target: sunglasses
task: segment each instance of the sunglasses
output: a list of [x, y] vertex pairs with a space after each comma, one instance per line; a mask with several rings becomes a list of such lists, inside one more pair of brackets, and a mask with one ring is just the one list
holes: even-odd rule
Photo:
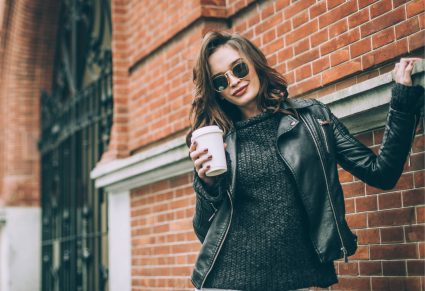
[[[226, 73], [220, 74], [217, 75], [212, 78], [212, 82], [214, 90], [218, 92], [222, 92], [224, 90], [229, 86], [229, 81], [227, 76], [228, 72], [228, 70]], [[231, 71], [234, 77], [241, 79], [247, 76], [249, 72], [248, 66], [245, 62], [241, 60], [235, 64], [234, 65], [231, 69], [230, 71]]]

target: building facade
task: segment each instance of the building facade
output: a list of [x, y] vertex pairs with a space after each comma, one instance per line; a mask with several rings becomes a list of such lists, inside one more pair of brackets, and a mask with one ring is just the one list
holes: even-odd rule
[[[194, 290], [189, 278], [200, 247], [192, 228], [195, 199], [192, 187], [193, 168], [184, 139], [189, 125], [188, 115], [193, 96], [192, 69], [204, 33], [213, 30], [236, 31], [249, 38], [262, 49], [268, 60], [288, 81], [290, 98], [316, 98], [327, 104], [356, 137], [378, 154], [381, 143], [392, 83], [392, 69], [402, 56], [424, 56], [425, 38], [425, 3], [421, 0], [188, 0], [183, 1], [117, 0], [106, 1], [2, 0], [0, 4], [0, 129], [0, 264], [0, 291], [51, 290]], [[335, 261], [339, 282], [330, 290], [421, 290], [425, 288], [424, 271], [425, 246], [424, 125], [422, 120], [417, 131], [412, 150], [401, 177], [394, 190], [384, 191], [369, 186], [341, 168], [338, 174], [344, 190], [348, 224], [359, 237], [359, 247], [348, 263]], [[88, 37], [98, 34], [100, 19], [110, 13], [111, 37], [95, 47]], [[87, 89], [101, 79], [101, 69], [107, 66], [99, 51], [110, 51], [111, 80], [98, 90]], [[425, 61], [416, 64], [413, 74], [413, 83], [425, 85]], [[98, 65], [91, 69], [91, 79], [84, 74], [93, 63]], [[23, 275], [15, 270], [23, 266], [30, 268]], [[67, 6], [69, 12], [65, 17], [62, 11]]]

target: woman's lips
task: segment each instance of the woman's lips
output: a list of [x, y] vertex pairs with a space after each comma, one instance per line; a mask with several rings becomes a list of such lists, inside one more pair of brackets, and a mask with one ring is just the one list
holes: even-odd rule
[[246, 92], [248, 85], [245, 85], [245, 86], [241, 88], [234, 92], [233, 96], [239, 97], [243, 95]]

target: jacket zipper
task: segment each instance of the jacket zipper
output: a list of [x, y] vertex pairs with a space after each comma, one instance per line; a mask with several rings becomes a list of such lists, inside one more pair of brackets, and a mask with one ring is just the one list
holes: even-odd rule
[[325, 125], [330, 123], [321, 119], [317, 119], [320, 125], [321, 130], [323, 134], [325, 141], [325, 146], [328, 153], [330, 153], [330, 151], [327, 138], [325, 131], [323, 127]]
[[204, 277], [204, 280], [202, 281], [200, 289], [202, 289], [203, 285], [204, 285], [206, 280], [214, 265], [220, 251], [227, 236], [228, 231], [229, 231], [232, 220], [233, 212], [233, 203], [228, 189], [227, 191], [226, 191], [229, 197], [231, 207], [230, 220], [225, 233], [220, 243], [219, 247], [214, 256], [213, 261], [209, 269]]
[[208, 222], [212, 222], [211, 221], [214, 217], [216, 214], [218, 210], [217, 209], [214, 205], [215, 204], [211, 203], [210, 204], [214, 210], [213, 214], [212, 215], [208, 220]]
[[341, 250], [343, 254], [344, 258], [344, 260], [347, 264], [348, 260], [347, 251], [344, 245], [344, 244], [339, 226], [335, 212], [334, 206], [330, 195], [328, 181], [323, 161], [317, 142], [307, 121], [300, 115], [301, 118], [304, 122], [314, 141], [321, 163], [323, 172], [325, 177], [325, 181], [327, 190], [328, 198], [329, 199], [336, 225], [338, 234], [341, 242]]

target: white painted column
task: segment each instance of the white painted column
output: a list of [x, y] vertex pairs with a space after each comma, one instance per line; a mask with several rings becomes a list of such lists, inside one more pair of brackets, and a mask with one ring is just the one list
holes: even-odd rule
[[117, 192], [108, 192], [108, 203], [109, 247], [109, 291], [131, 291], [131, 249], [130, 204], [130, 191]]
[[40, 290], [41, 245], [41, 213], [40, 208], [30, 207], [9, 207], [0, 209], [0, 291], [25, 291]]

